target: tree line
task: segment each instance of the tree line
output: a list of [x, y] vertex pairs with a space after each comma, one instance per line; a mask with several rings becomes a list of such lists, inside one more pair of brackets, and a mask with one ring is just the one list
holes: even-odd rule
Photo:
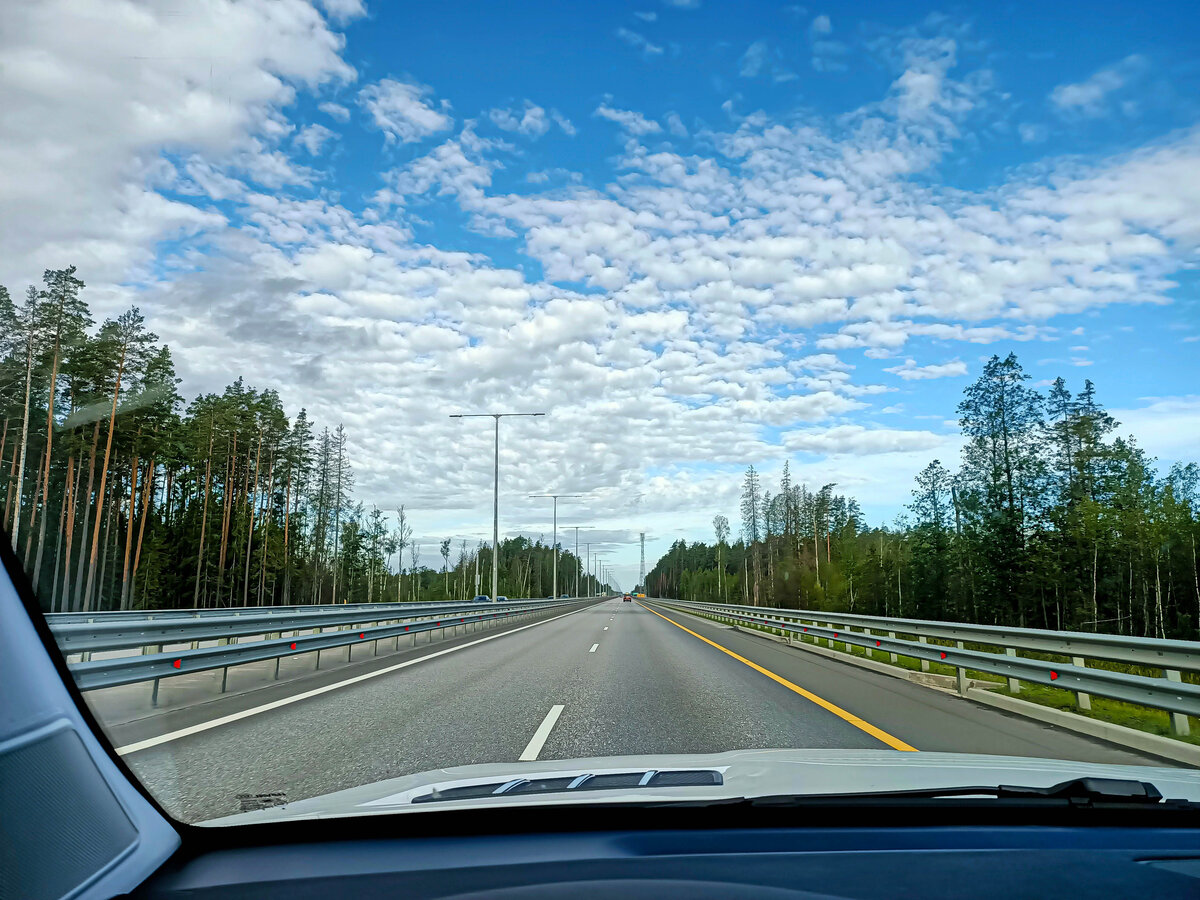
[[916, 477], [911, 501], [891, 528], [868, 526], [856, 501], [836, 492], [834, 483], [813, 490], [793, 482], [786, 462], [774, 494], [751, 465], [742, 479], [739, 539], [731, 544], [729, 519], [716, 516], [712, 543], [677, 541], [646, 576], [648, 591], [655, 596], [870, 614], [1191, 639], [1200, 636], [1200, 579], [1196, 547], [1200, 533], [1200, 466], [1175, 463], [1164, 476], [1131, 436], [1117, 436], [1118, 422], [1102, 408], [1091, 380], [1074, 394], [1061, 377], [1044, 394], [1033, 388], [1015, 355], [990, 358], [978, 379], [966, 389], [956, 411], [966, 445], [956, 472], [935, 458]]
[[[19, 303], [0, 285], [0, 530], [22, 563], [45, 610], [68, 611], [470, 599], [480, 582], [490, 588], [491, 547], [445, 538], [432, 549], [414, 540], [411, 517], [403, 506], [389, 513], [353, 499], [354, 478], [344, 426], [318, 427], [303, 408], [289, 419], [276, 390], [255, 390], [239, 378], [219, 393], [203, 394], [184, 404], [169, 348], [161, 344], [136, 307], [96, 326], [74, 267], [45, 271], [41, 286], [30, 286]], [[514, 597], [547, 596], [551, 589], [554, 548], [522, 537], [501, 542], [499, 591]], [[559, 552], [559, 592], [573, 592], [582, 568], [574, 554]]]

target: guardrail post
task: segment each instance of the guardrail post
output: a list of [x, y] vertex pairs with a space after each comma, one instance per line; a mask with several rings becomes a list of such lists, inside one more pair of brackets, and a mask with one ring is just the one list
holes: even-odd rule
[[[889, 652], [889, 659], [890, 663], [894, 664], [898, 662], [898, 655], [893, 652]], [[896, 639], [896, 633], [893, 631], [889, 631], [888, 634], [889, 639], [894, 640]]]
[[[1007, 680], [1008, 689], [1010, 693], [1020, 693], [1020, 679], [1009, 677]], [[1009, 657], [1017, 657], [1017, 650], [1010, 647], [1005, 649], [1005, 654]]]
[[[929, 661], [925, 659], [920, 659], [920, 668], [922, 672], [929, 672]], [[924, 644], [928, 644], [927, 638], [923, 636], [919, 636], [918, 639], [919, 643]]]
[[[1173, 712], [1170, 714], [1172, 731], [1176, 736], [1186, 736], [1190, 734], [1190, 727], [1187, 715], [1180, 713]], [[1165, 670], [1164, 674], [1169, 681], [1178, 683], [1181, 682], [1181, 673], [1177, 670]]]
[[[222, 667], [222, 674], [220, 692], [223, 693], [227, 691], [228, 666]], [[238, 643], [236, 637], [224, 638], [218, 640], [218, 646], [225, 646]]]
[[[1076, 692], [1077, 705], [1082, 710], [1091, 710], [1090, 695], [1084, 692]], [[1072, 657], [1072, 665], [1082, 668], [1085, 668], [1085, 660], [1081, 657]]]
[[[957, 689], [960, 696], [965, 696], [968, 688], [967, 672], [966, 668], [956, 667], [957, 685]], [[963, 641], [957, 641], [956, 645], [958, 649], [965, 649]]]

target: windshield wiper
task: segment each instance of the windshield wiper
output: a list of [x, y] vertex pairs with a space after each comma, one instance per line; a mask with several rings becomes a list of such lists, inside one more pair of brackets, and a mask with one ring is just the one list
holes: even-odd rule
[[1200, 806], [1188, 800], [1166, 800], [1152, 783], [1133, 780], [1084, 777], [1045, 787], [1001, 785], [989, 786], [941, 787], [895, 791], [784, 795], [749, 798], [747, 802], [757, 807], [793, 806], [859, 803], [868, 804], [929, 800], [934, 801], [955, 798], [987, 798], [1086, 807], [1134, 806], [1140, 808], [1151, 806], [1179, 809]]

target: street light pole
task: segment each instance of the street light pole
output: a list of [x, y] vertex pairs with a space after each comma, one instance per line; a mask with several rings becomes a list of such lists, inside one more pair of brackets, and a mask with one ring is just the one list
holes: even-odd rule
[[579, 498], [581, 495], [536, 494], [531, 497], [549, 497], [553, 498], [553, 550], [552, 581], [553, 589], [552, 594], [555, 599], [558, 599], [557, 576], [558, 546], [557, 545], [557, 500], [560, 498]]
[[579, 567], [578, 541], [579, 527], [575, 525], [575, 549], [574, 554], [576, 562], [576, 570], [574, 596], [579, 597], [580, 568]]
[[492, 603], [496, 603], [498, 595], [498, 557], [499, 553], [498, 534], [498, 464], [499, 442], [499, 422], [502, 417], [522, 416], [537, 417], [544, 416], [545, 412], [535, 412], [531, 413], [497, 413], [475, 414], [451, 414], [450, 418], [493, 417], [495, 425], [494, 484], [493, 523], [492, 594]]

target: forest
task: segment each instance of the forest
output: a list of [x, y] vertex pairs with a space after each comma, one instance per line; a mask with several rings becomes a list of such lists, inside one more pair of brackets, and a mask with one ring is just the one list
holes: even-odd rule
[[[404, 506], [388, 511], [356, 501], [344, 426], [318, 426], [302, 408], [289, 418], [275, 389], [256, 390], [238, 379], [221, 391], [183, 401], [169, 348], [160, 343], [136, 308], [96, 325], [83, 297], [84, 283], [71, 268], [45, 271], [41, 286], [30, 286], [20, 302], [0, 285], [0, 530], [26, 571], [45, 611], [83, 611], [397, 601], [461, 601], [491, 590], [491, 547], [446, 537], [426, 544], [415, 540], [412, 519]], [[515, 598], [549, 596], [552, 590], [553, 547], [516, 536], [500, 542], [499, 593]], [[564, 550], [558, 557], [559, 593], [586, 588], [577, 557]]]
[[1200, 580], [1196, 546], [1200, 531], [1200, 467], [1176, 463], [1164, 474], [1102, 407], [1091, 380], [1074, 394], [1061, 377], [1044, 394], [1033, 388], [1015, 355], [990, 358], [978, 379], [966, 388], [956, 411], [965, 445], [956, 471], [934, 458], [916, 477], [906, 512], [890, 528], [867, 525], [857, 502], [828, 484], [812, 488], [793, 482], [787, 461], [773, 491], [752, 465], [742, 477], [739, 538], [731, 543], [728, 517], [714, 518], [712, 543], [677, 541], [646, 576], [648, 594], [680, 599], [1006, 625], [1192, 639], [1200, 638]]

